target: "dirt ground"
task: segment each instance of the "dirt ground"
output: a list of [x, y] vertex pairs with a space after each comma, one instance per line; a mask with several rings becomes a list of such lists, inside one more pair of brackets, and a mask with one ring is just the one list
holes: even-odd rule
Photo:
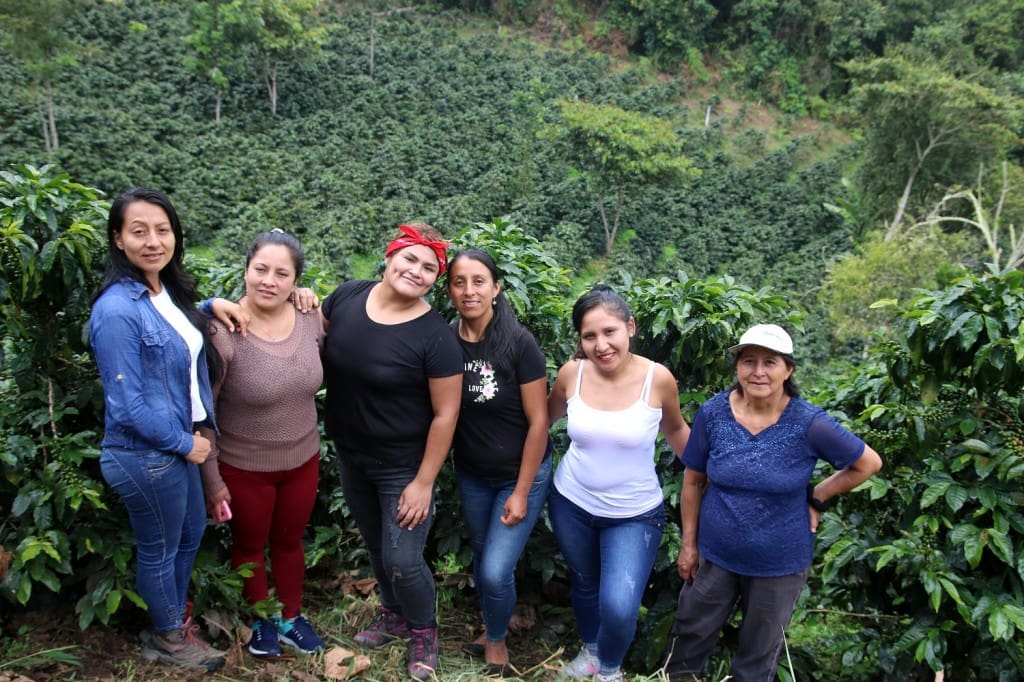
[[[94, 622], [85, 631], [79, 628], [72, 604], [55, 602], [30, 611], [10, 610], [9, 604], [0, 604], [8, 613], [0, 613], [0, 682], [88, 681], [93, 682], [166, 682], [172, 680], [228, 680], [232, 681], [287, 680], [302, 682], [336, 679], [328, 670], [325, 655], [284, 657], [270, 661], [255, 659], [244, 649], [250, 632], [243, 624], [226, 632], [210, 624], [225, 615], [215, 611], [204, 622], [204, 634], [218, 633], [212, 640], [216, 647], [227, 651], [225, 668], [215, 674], [191, 673], [142, 659], [138, 634], [149, 622], [145, 614], [138, 609], [124, 609], [110, 625]], [[374, 682], [404, 681], [405, 646], [397, 644], [370, 652], [361, 651], [351, 641], [351, 636], [372, 617], [376, 604], [374, 596], [331, 594], [324, 584], [310, 590], [306, 612], [331, 647], [344, 648], [367, 657], [370, 668], [350, 678]], [[574, 634], [559, 617], [546, 625], [539, 624], [535, 607], [520, 606], [508, 640], [512, 661], [527, 680], [551, 679], [561, 657], [571, 658], [576, 650], [569, 651]], [[470, 595], [459, 593], [440, 609], [441, 664], [437, 680], [468, 681], [486, 679], [482, 662], [461, 652], [462, 645], [480, 633], [475, 620], [475, 604]]]

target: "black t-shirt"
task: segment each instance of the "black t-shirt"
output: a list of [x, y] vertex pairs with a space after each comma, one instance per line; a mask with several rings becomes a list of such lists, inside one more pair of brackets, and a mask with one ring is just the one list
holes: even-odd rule
[[324, 342], [323, 357], [327, 391], [324, 418], [327, 435], [334, 440], [342, 457], [352, 464], [365, 468], [418, 467], [423, 457], [426, 440], [433, 417], [428, 380], [456, 375], [462, 371], [461, 355], [455, 335], [438, 312], [431, 310], [408, 322], [390, 325], [376, 323], [366, 314], [366, 300], [376, 281], [351, 281], [340, 285], [323, 303], [322, 311], [330, 323]]
[[463, 368], [463, 388], [460, 414], [453, 443], [456, 468], [460, 471], [483, 479], [506, 480], [518, 478], [524, 444], [529, 426], [523, 410], [520, 386], [546, 376], [545, 358], [534, 338], [525, 328], [521, 328], [511, 369], [499, 372], [488, 359], [482, 356], [483, 344], [465, 341], [456, 335], [462, 350]]

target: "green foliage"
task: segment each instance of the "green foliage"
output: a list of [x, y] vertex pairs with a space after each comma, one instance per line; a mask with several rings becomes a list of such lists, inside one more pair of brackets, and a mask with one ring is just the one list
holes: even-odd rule
[[210, 81], [216, 92], [217, 102], [215, 116], [220, 121], [220, 102], [225, 92], [230, 88], [232, 80], [236, 78], [242, 73], [245, 54], [245, 43], [234, 42], [229, 28], [231, 24], [231, 4], [224, 1], [198, 2], [193, 4], [193, 32], [186, 37], [186, 42], [193, 51], [185, 60], [186, 66]]
[[683, 60], [693, 69], [696, 56], [710, 46], [711, 26], [718, 12], [713, 4], [702, 0], [691, 2], [677, 2], [673, 0], [629, 0], [629, 6], [637, 13], [636, 22], [638, 31], [637, 46], [643, 53], [652, 56], [658, 63], [669, 64]]
[[[698, 176], [702, 173], [682, 151], [682, 143], [668, 121], [628, 111], [612, 105], [591, 104], [576, 100], [561, 100], [558, 104], [562, 120], [560, 126], [549, 130], [551, 137], [568, 142], [567, 149], [579, 166], [589, 190], [596, 198], [604, 229], [606, 255], [610, 255], [617, 238], [623, 208], [628, 192], [645, 183], [677, 181]], [[612, 204], [612, 217], [606, 217], [605, 203]]]
[[[530, 236], [506, 218], [496, 218], [490, 223], [479, 223], [463, 229], [453, 240], [456, 248], [479, 248], [488, 252], [502, 270], [504, 293], [520, 321], [533, 333], [539, 344], [557, 359], [570, 357], [571, 350], [568, 301], [571, 283], [568, 270], [560, 266], [535, 237]], [[434, 292], [434, 305], [440, 310], [453, 310], [443, 287], [437, 287]]]
[[1024, 25], [1024, 6], [1014, 0], [994, 0], [996, 1], [977, 4], [966, 4], [961, 6], [962, 15], [961, 20], [966, 26], [968, 42], [983, 63], [1002, 69], [1015, 70], [1024, 65], [1024, 36], [1014, 28]]
[[15, 0], [1, 0], [0, 5], [0, 15], [5, 25], [3, 42], [17, 59], [23, 60], [28, 70], [42, 79], [50, 79], [75, 63], [74, 56], [75, 46], [67, 32], [65, 21], [81, 3], [77, 0], [40, 0], [28, 3]]
[[[855, 81], [850, 101], [864, 127], [865, 156], [861, 168], [860, 185], [864, 193], [888, 197], [891, 206], [880, 205], [887, 213], [897, 210], [897, 198], [904, 192], [904, 199], [913, 201], [909, 209], [931, 204], [936, 199], [935, 188], [972, 184], [980, 165], [1001, 158], [1019, 146], [1018, 130], [1024, 121], [1024, 112], [1013, 98], [974, 74], [962, 75], [934, 59], [896, 54], [864, 61], [851, 61], [844, 65]], [[889, 230], [888, 239], [899, 228], [899, 211]], [[925, 187], [912, 195], [913, 189]]]
[[635, 306], [633, 312], [638, 326], [636, 342], [638, 352], [667, 365], [679, 381], [684, 394], [699, 403], [724, 386], [722, 382], [731, 382], [726, 350], [748, 328], [754, 324], [774, 321], [783, 323], [792, 330], [799, 329], [799, 315], [790, 311], [784, 299], [767, 289], [753, 290], [737, 283], [730, 276], [716, 276], [703, 279], [689, 277], [680, 271], [675, 278], [664, 277], [639, 280], [622, 292]]
[[40, 0], [36, 2], [21, 2], [17, 0], [0, 0], [0, 22], [5, 28], [0, 35], [6, 48], [20, 61], [33, 80], [30, 96], [37, 101], [42, 127], [46, 152], [54, 151], [60, 146], [54, 110], [54, 83], [61, 73], [75, 66], [79, 49], [68, 34], [67, 20], [81, 4], [80, 0]]
[[28, 670], [38, 667], [50, 666], [58, 663], [73, 666], [81, 666], [81, 660], [72, 652], [80, 647], [76, 645], [71, 645], [56, 647], [39, 651], [28, 652], [15, 641], [8, 642], [3, 641], [5, 650], [4, 660], [0, 662], [0, 670]]
[[919, 230], [886, 243], [881, 233], [875, 232], [833, 264], [821, 294], [836, 338], [842, 341], [855, 340], [865, 346], [873, 333], [886, 333], [891, 327], [894, 313], [891, 307], [873, 305], [884, 299], [908, 299], [915, 289], [935, 287], [952, 279], [952, 273], [963, 274], [963, 262], [970, 252], [970, 245], [965, 239], [935, 230]]
[[258, 64], [266, 83], [272, 115], [277, 115], [277, 82], [278, 72], [282, 65], [294, 60], [307, 59], [318, 52], [325, 37], [326, 27], [314, 25], [313, 19], [316, 12], [321, 6], [321, 0], [231, 0], [216, 8], [217, 17], [205, 27], [202, 23], [196, 36], [199, 43], [209, 47], [220, 37], [225, 43], [220, 61], [231, 61], [231, 55], [247, 45]]
[[[473, 226], [455, 240], [486, 247], [511, 274], [505, 291], [543, 345], [552, 370], [572, 353], [576, 339], [567, 326], [573, 293], [598, 278], [614, 282], [634, 304], [642, 337], [638, 349], [673, 368], [687, 409], [729, 379], [721, 362], [738, 329], [753, 321], [801, 320], [810, 363], [830, 355], [832, 340], [823, 312], [815, 307], [826, 264], [889, 213], [930, 130], [954, 132], [927, 158], [910, 199], [912, 213], [954, 185], [972, 186], [981, 162], [1019, 155], [1020, 2], [815, 2], [673, 3], [659, 0], [443, 3], [535, 25], [552, 42], [539, 44], [508, 28], [431, 7], [372, 15], [376, 8], [328, 5], [303, 28], [321, 28], [323, 49], [279, 61], [280, 78], [289, 85], [271, 120], [262, 81], [267, 73], [248, 47], [256, 38], [231, 46], [201, 13], [222, 3], [121, 2], [70, 3], [60, 20], [38, 26], [58, 37], [60, 144], [39, 145], [40, 64], [12, 40], [31, 35], [5, 20], [0, 149], [11, 160], [43, 159], [56, 163], [3, 178], [0, 322], [0, 544], [16, 556], [0, 595], [30, 604], [42, 591], [76, 594], [80, 624], [105, 620], [134, 604], [130, 530], [96, 475], [101, 396], [82, 336], [100, 248], [94, 230], [106, 212], [99, 193], [56, 178], [58, 168], [112, 193], [132, 184], [168, 190], [186, 223], [189, 265], [205, 292], [233, 295], [239, 288], [241, 247], [259, 230], [280, 226], [302, 238], [312, 264], [305, 281], [323, 295], [340, 279], [370, 272], [396, 223], [423, 217], [448, 235], [489, 216], [508, 217]], [[880, 342], [856, 373], [822, 373], [816, 390], [884, 455], [888, 470], [866, 490], [843, 500], [818, 533], [824, 555], [810, 599], [828, 613], [854, 613], [858, 628], [840, 628], [827, 613], [818, 656], [811, 644], [794, 643], [797, 674], [816, 679], [927, 677], [937, 661], [946, 664], [947, 678], [1012, 679], [1021, 677], [1018, 285], [1012, 275], [966, 281], [889, 309], [896, 312], [892, 340]], [[655, 74], [583, 49], [591, 38], [673, 65], [686, 62], [691, 79], [703, 70], [722, 94], [734, 97], [736, 85], [792, 113], [834, 112], [851, 82], [863, 132], [830, 159], [811, 135], [796, 140], [749, 115], [732, 124], [687, 128], [691, 106], [708, 96], [672, 73]], [[667, 504], [673, 511], [646, 600], [632, 667], [649, 669], [658, 660], [676, 588], [678, 478], [669, 452], [658, 452]], [[322, 486], [308, 541], [312, 565], [347, 571], [365, 564], [365, 551], [338, 490], [330, 442], [323, 444]], [[442, 494], [431, 556], [449, 568], [469, 565], [455, 499]], [[197, 575], [197, 600], [238, 603], [220, 544], [210, 532]], [[523, 581], [564, 581], [564, 566], [544, 522], [540, 524], [519, 570]], [[647, 174], [656, 149], [637, 143], [653, 136], [671, 142], [667, 158], [687, 160], [703, 173], [695, 183]], [[543, 133], [565, 124], [560, 103], [590, 102], [578, 122], [616, 135], [550, 144]], [[621, 229], [610, 236], [595, 227], [620, 225], [583, 181], [611, 171], [628, 190], [621, 205]], [[19, 12], [42, 12], [61, 3], [3, 3]], [[208, 116], [218, 87], [227, 113], [219, 125]], [[376, 68], [369, 79], [369, 28], [373, 17]], [[227, 61], [201, 49], [239, 47]], [[840, 188], [843, 174], [858, 178], [857, 188]], [[205, 43], [180, 39], [210, 29]], [[613, 245], [615, 259], [591, 260]]]
[[[4, 592], [24, 605], [38, 586], [60, 594], [70, 582], [91, 579], [76, 572], [79, 565], [97, 556], [117, 556], [118, 543], [103, 533], [104, 524], [92, 524], [98, 514], [106, 509], [102, 485], [94, 476], [91, 465], [98, 456], [96, 443], [98, 395], [95, 376], [86, 360], [83, 330], [88, 313], [88, 296], [94, 288], [98, 272], [101, 237], [95, 226], [102, 224], [107, 207], [99, 192], [71, 181], [67, 174], [57, 174], [49, 165], [39, 169], [26, 165], [0, 172], [0, 328], [4, 337], [0, 362], [0, 432], [4, 441], [0, 456], [0, 506], [11, 511], [0, 529], [0, 544], [11, 549], [14, 558]], [[104, 596], [114, 611], [121, 594], [111, 581]], [[109, 612], [103, 608], [87, 612], [96, 615], [104, 621]]]
[[829, 603], [879, 616], [863, 636], [847, 643], [845, 657], [876, 660], [887, 676], [920, 674], [923, 669], [944, 670], [949, 678], [1015, 679], [1024, 673], [1024, 612], [1018, 607], [1024, 594], [1024, 571], [1018, 546], [1024, 531], [1021, 488], [1024, 477], [1024, 424], [1020, 405], [1024, 379], [1021, 322], [1024, 309], [1024, 274], [1018, 271], [998, 276], [964, 277], [941, 291], [924, 291], [900, 308], [892, 339], [875, 345], [865, 366], [830, 390], [829, 405], [856, 418], [857, 430], [883, 454], [888, 474], [872, 480], [864, 494], [851, 496], [834, 515], [827, 515], [818, 540], [826, 549], [820, 578]]

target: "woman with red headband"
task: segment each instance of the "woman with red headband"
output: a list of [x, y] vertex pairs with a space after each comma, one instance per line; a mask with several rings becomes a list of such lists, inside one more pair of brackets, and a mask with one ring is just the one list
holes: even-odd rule
[[380, 589], [381, 611], [374, 623], [354, 637], [359, 644], [373, 649], [398, 639], [409, 640], [408, 673], [416, 679], [429, 679], [436, 669], [438, 646], [433, 575], [422, 554], [433, 517], [433, 486], [451, 445], [461, 402], [462, 356], [456, 337], [441, 315], [423, 298], [447, 267], [446, 244], [429, 224], [400, 225], [401, 235], [388, 243], [381, 281], [353, 281], [342, 284], [325, 300], [322, 309], [327, 330], [323, 356], [327, 391], [324, 418], [327, 435], [336, 443], [344, 497], [368, 549], [371, 565]]

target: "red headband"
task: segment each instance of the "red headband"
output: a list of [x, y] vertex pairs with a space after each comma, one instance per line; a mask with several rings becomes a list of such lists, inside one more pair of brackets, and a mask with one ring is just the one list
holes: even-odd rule
[[429, 240], [419, 233], [414, 227], [407, 225], [400, 225], [399, 230], [406, 235], [390, 241], [385, 250], [385, 258], [398, 250], [414, 245], [423, 245], [432, 249], [437, 257], [439, 265], [439, 274], [443, 274], [447, 267], [447, 255], [446, 250], [451, 244], [447, 242]]

